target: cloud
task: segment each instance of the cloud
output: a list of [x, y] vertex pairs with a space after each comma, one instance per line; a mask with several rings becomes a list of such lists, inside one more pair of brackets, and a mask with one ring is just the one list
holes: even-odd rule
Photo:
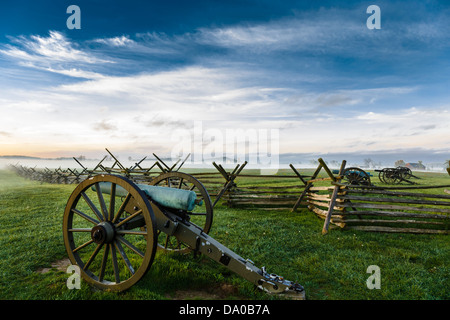
[[109, 121], [110, 120], [103, 120], [99, 122], [97, 122], [94, 124], [94, 128], [95, 130], [106, 131], [113, 131], [117, 130], [117, 126]]
[[123, 36], [119, 36], [110, 38], [102, 38], [93, 40], [93, 42], [103, 44], [114, 47], [123, 47], [136, 44], [136, 42], [130, 39], [129, 36], [121, 35]]
[[98, 79], [103, 78], [105, 77], [101, 73], [84, 70], [77, 68], [73, 68], [67, 67], [66, 69], [62, 68], [56, 69], [52, 67], [46, 67], [34, 64], [30, 62], [19, 62], [19, 65], [22, 66], [52, 73], [65, 75], [71, 77], [75, 78], [94, 79]]
[[[320, 115], [325, 115], [330, 112], [329, 108], [339, 108], [339, 112], [346, 115], [350, 111], [354, 112], [355, 108], [360, 107], [367, 108], [374, 107], [379, 100], [386, 100], [394, 97], [401, 96], [412, 93], [419, 89], [416, 87], [384, 87], [380, 88], [353, 89], [343, 90], [327, 90], [317, 91], [317, 89], [308, 91], [302, 90], [291, 90], [286, 92], [286, 97], [283, 104], [288, 108], [292, 115], [309, 113], [315, 116]], [[358, 116], [363, 118], [374, 116], [370, 113]]]
[[84, 69], [94, 67], [99, 64], [105, 64], [114, 63], [114, 60], [101, 58], [91, 52], [87, 49], [77, 49], [78, 44], [73, 43], [65, 36], [61, 33], [56, 31], [50, 31], [48, 37], [44, 37], [37, 35], [33, 35], [29, 37], [22, 36], [11, 38], [11, 44], [4, 45], [0, 50], [0, 54], [13, 60], [21, 66], [49, 72], [56, 73], [78, 78], [98, 78], [102, 76], [99, 73]]
[[[193, 32], [171, 37], [154, 33], [148, 38], [149, 42], [168, 47], [175, 44], [182, 44], [189, 48], [196, 45], [204, 46], [206, 50], [215, 47], [223, 49], [225, 55], [242, 54], [238, 57], [245, 59], [245, 55], [253, 59], [255, 54], [263, 56], [272, 56], [287, 53], [302, 55], [305, 59], [313, 53], [315, 60], [319, 57], [337, 57], [344, 56], [367, 60], [368, 58], [378, 60], [385, 59], [387, 54], [392, 54], [391, 59], [402, 58], [413, 53], [426, 54], [421, 50], [425, 46], [429, 48], [428, 52], [435, 52], [441, 48], [449, 46], [449, 37], [448, 10], [436, 11], [431, 14], [425, 14], [419, 17], [410, 18], [406, 15], [397, 15], [395, 19], [387, 19], [380, 32], [374, 32], [366, 27], [367, 14], [365, 5], [352, 5], [351, 9], [323, 8], [313, 10], [295, 11], [290, 15], [262, 22], [244, 22], [216, 27], [202, 27]], [[404, 6], [390, 4], [390, 10], [404, 10]], [[409, 8], [416, 9], [412, 3]], [[391, 17], [390, 13], [382, 16]]]
[[76, 49], [74, 44], [67, 39], [62, 33], [55, 31], [49, 31], [49, 37], [42, 37], [38, 35], [33, 35], [28, 38], [23, 36], [15, 38], [11, 38], [12, 43], [16, 43], [16, 46], [8, 44], [5, 49], [0, 50], [0, 53], [21, 60], [40, 62], [73, 62], [90, 63], [88, 64], [111, 62], [87, 53], [82, 50]]

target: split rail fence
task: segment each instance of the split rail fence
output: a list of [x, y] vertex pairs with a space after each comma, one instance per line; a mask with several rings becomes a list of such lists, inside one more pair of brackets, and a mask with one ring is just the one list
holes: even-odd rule
[[[330, 224], [342, 228], [378, 232], [394, 232], [442, 234], [449, 234], [450, 214], [450, 191], [446, 190], [450, 185], [426, 186], [398, 186], [350, 185], [342, 182], [347, 161], [343, 161], [337, 175], [333, 174], [323, 159], [318, 159], [319, 165], [312, 175], [303, 175], [291, 164], [292, 174], [285, 172], [275, 175], [251, 174], [252, 170], [242, 171], [248, 163], [239, 164], [231, 171], [226, 171], [221, 164], [212, 163], [217, 171], [191, 173], [203, 183], [209, 192], [215, 207], [220, 201], [223, 205], [236, 208], [249, 208], [261, 210], [289, 210], [294, 212], [301, 208], [306, 208], [324, 220], [322, 233], [326, 234], [329, 230]], [[115, 163], [109, 167], [103, 165], [106, 156], [92, 169], [88, 169], [75, 158], [81, 169], [58, 169], [54, 170], [29, 168], [17, 165], [12, 167], [16, 172], [25, 177], [51, 183], [77, 183], [91, 176], [103, 173], [124, 175], [138, 183], [145, 183], [162, 173], [179, 170], [187, 159], [179, 160], [170, 166], [153, 153], [157, 161], [151, 166], [145, 169], [142, 164], [146, 157], [127, 168], [106, 148]], [[326, 175], [318, 175], [324, 170]]]
[[[230, 207], [253, 208], [260, 210], [284, 210], [289, 209], [294, 212], [299, 208], [306, 208], [324, 220], [322, 233], [326, 235], [331, 224], [342, 228], [378, 232], [393, 232], [412, 233], [449, 234], [450, 218], [450, 195], [444, 194], [450, 191], [443, 189], [450, 185], [422, 186], [406, 186], [384, 187], [372, 185], [350, 185], [342, 182], [347, 161], [343, 161], [338, 174], [334, 175], [323, 159], [319, 159], [319, 165], [311, 176], [301, 175], [291, 163], [290, 167], [296, 175], [260, 175], [240, 174], [246, 163], [237, 167], [230, 173], [226, 172], [222, 166], [213, 163], [216, 168], [222, 175], [226, 182], [216, 197], [216, 203], [222, 196], [224, 204]], [[242, 185], [238, 183], [239, 178], [245, 178], [247, 184]], [[319, 175], [323, 169], [326, 173], [325, 177]]]
[[[315, 173], [297, 202], [293, 210], [296, 210], [298, 205], [306, 205], [308, 209], [325, 220], [322, 231], [323, 235], [328, 232], [330, 223], [342, 228], [378, 232], [397, 232], [412, 233], [449, 234], [450, 218], [450, 195], [443, 194], [444, 189], [450, 185], [402, 187], [385, 187], [370, 185], [348, 185], [341, 182], [345, 164], [344, 160], [338, 175], [334, 176], [323, 160], [319, 159], [319, 165]], [[329, 176], [323, 179], [316, 179], [317, 174], [323, 167]], [[313, 186], [319, 181], [329, 181], [330, 186]]]

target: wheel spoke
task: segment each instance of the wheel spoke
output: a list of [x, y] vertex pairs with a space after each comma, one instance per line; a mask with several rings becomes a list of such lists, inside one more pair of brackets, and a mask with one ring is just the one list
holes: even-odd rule
[[145, 231], [141, 231], [125, 230], [119, 230], [118, 229], [117, 234], [124, 235], [128, 234], [129, 235], [139, 235], [146, 236], [147, 234], [147, 232]]
[[109, 214], [109, 218], [112, 219], [115, 212], [115, 200], [116, 188], [116, 184], [112, 183], [111, 186], [110, 201]]
[[130, 271], [131, 275], [134, 275], [135, 271], [131, 264], [131, 263], [128, 258], [119, 241], [114, 241], [114, 244], [119, 253], [128, 269]]
[[92, 229], [90, 228], [71, 228], [73, 229], [68, 229], [69, 232], [91, 232]]
[[115, 227], [118, 228], [125, 223], [139, 215], [143, 213], [142, 209], [141, 209], [137, 211], [133, 214], [129, 216], [117, 224], [116, 225]]
[[81, 194], [84, 199], [88, 205], [100, 221], [103, 221], [103, 217], [101, 213], [97, 208], [92, 202], [88, 196], [83, 192]]
[[110, 243], [110, 247], [112, 258], [113, 267], [115, 279], [116, 283], [119, 284], [120, 282], [119, 268], [118, 266], [116, 252], [116, 247], [111, 244]]
[[170, 236], [167, 234], [166, 236], [166, 240], [164, 246], [165, 249], [167, 249], [169, 241]]
[[119, 236], [116, 238], [130, 249], [136, 253], [143, 258], [144, 258], [145, 254], [128, 241], [124, 238], [120, 236]]
[[99, 275], [99, 281], [102, 282], [104, 277], [105, 270], [109, 252], [109, 245], [105, 245], [104, 253], [103, 255], [102, 262]]
[[91, 256], [84, 266], [83, 269], [83, 270], [87, 270], [92, 262], [93, 262], [98, 253], [103, 245], [104, 244], [98, 244], [96, 248]]
[[101, 211], [102, 212], [104, 217], [107, 222], [108, 219], [108, 211], [106, 207], [105, 201], [101, 190], [100, 188], [100, 184], [97, 182], [95, 185], [99, 202], [100, 203]]
[[115, 223], [120, 217], [124, 211], [128, 203], [132, 196], [131, 193], [128, 193], [126, 197], [118, 211], [114, 217], [112, 221], [112, 223]]
[[181, 245], [182, 243], [177, 239], [176, 238], [177, 243], [177, 247], [175, 248], [180, 249], [181, 249]]
[[93, 243], [93, 240], [92, 239], [90, 240], [76, 248], [72, 251], [74, 253]]
[[70, 210], [86, 220], [96, 225], [100, 222], [96, 220], [84, 213], [77, 209], [74, 208]]

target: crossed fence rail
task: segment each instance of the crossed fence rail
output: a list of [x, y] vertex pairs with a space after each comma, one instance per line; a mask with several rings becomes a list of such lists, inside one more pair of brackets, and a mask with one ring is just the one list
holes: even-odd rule
[[[269, 175], [242, 173], [247, 163], [239, 164], [229, 172], [221, 165], [213, 162], [216, 171], [191, 173], [204, 184], [214, 202], [213, 207], [221, 200], [227, 207], [250, 208], [261, 210], [289, 210], [293, 212], [300, 208], [306, 208], [324, 220], [322, 233], [327, 234], [330, 224], [341, 228], [385, 232], [434, 233], [449, 234], [450, 216], [450, 194], [446, 194], [426, 193], [427, 188], [437, 190], [450, 187], [450, 185], [428, 186], [396, 186], [384, 187], [376, 186], [371, 183], [352, 184], [355, 180], [348, 180], [347, 173], [355, 170], [346, 170], [346, 160], [343, 161], [339, 170], [330, 170], [324, 160], [319, 158], [319, 165], [312, 175], [302, 175], [291, 163], [292, 174]], [[40, 169], [16, 165], [11, 166], [18, 174], [27, 178], [49, 183], [78, 183], [97, 174], [117, 174], [124, 175], [137, 183], [146, 183], [163, 173], [180, 170], [190, 155], [170, 166], [155, 154], [156, 161], [149, 167], [143, 167], [144, 158], [129, 167], [125, 166], [106, 148], [114, 162], [111, 167], [104, 164], [105, 156], [93, 169], [89, 169], [74, 157], [82, 169]], [[322, 169], [326, 173], [325, 177], [318, 177]], [[450, 191], [442, 190], [446, 193]]]

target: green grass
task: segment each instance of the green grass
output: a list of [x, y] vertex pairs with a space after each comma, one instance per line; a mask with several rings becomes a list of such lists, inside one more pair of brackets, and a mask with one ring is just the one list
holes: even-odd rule
[[[345, 299], [426, 300], [450, 298], [449, 275], [450, 246], [448, 236], [442, 235], [396, 234], [372, 233], [333, 229], [324, 237], [321, 233], [323, 221], [305, 209], [292, 214], [289, 210], [261, 212], [257, 210], [231, 209], [219, 205], [214, 212], [214, 221], [210, 235], [243, 257], [250, 259], [259, 267], [266, 266], [268, 271], [284, 276], [288, 280], [297, 281], [305, 287], [308, 299]], [[231, 272], [223, 266], [203, 257], [194, 258], [192, 254], [185, 255], [158, 253], [150, 270], [142, 280], [126, 292], [116, 293], [98, 291], [82, 282], [81, 290], [69, 290], [65, 284], [70, 274], [51, 267], [52, 263], [66, 257], [62, 236], [62, 219], [65, 203], [76, 185], [54, 185], [25, 180], [8, 171], [0, 171], [0, 299], [125, 299], [167, 299], [180, 298], [179, 292], [191, 292], [190, 298], [249, 299], [270, 299], [275, 298], [259, 291], [250, 283]], [[378, 265], [381, 270], [381, 289], [368, 290], [366, 280], [371, 275], [365, 272], [370, 265]], [[423, 173], [421, 184], [444, 184], [450, 182], [448, 175]], [[51, 268], [47, 273], [36, 272], [42, 268]], [[225, 287], [233, 287], [231, 291], [222, 290]]]

